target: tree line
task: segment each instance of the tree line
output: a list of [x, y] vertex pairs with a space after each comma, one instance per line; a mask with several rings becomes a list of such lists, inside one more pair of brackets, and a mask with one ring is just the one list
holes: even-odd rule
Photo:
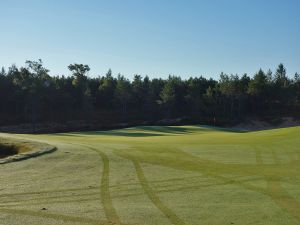
[[0, 125], [27, 123], [56, 122], [65, 122], [73, 120], [96, 121], [103, 123], [111, 123], [141, 121], [157, 121], [162, 119], [183, 118], [191, 122], [216, 123], [220, 124], [238, 122], [249, 116], [261, 117], [268, 116], [279, 117], [285, 115], [299, 116], [300, 102], [300, 76], [297, 72], [293, 77], [287, 76], [286, 69], [283, 64], [279, 64], [274, 72], [260, 70], [251, 77], [246, 74], [236, 75], [221, 73], [218, 80], [201, 77], [191, 77], [185, 80], [178, 76], [170, 76], [166, 79], [158, 78], [151, 79], [147, 76], [135, 75], [132, 81], [120, 74], [113, 76], [111, 69], [104, 76], [92, 77], [87, 76], [90, 69], [89, 65], [77, 64], [68, 65], [71, 75], [67, 76], [49, 76], [49, 70], [44, 67], [41, 59], [37, 61], [26, 61], [24, 68], [13, 65], [6, 69], [2, 67], [0, 74]]

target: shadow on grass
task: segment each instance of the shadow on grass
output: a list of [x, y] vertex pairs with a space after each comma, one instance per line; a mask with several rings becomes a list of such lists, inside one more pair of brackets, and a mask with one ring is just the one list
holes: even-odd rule
[[142, 126], [136, 127], [133, 129], [139, 130], [143, 130], [147, 131], [158, 132], [168, 134], [179, 134], [198, 133], [203, 133], [219, 131], [237, 133], [244, 133], [248, 131], [244, 131], [235, 129], [231, 129], [219, 127], [210, 126], [202, 125], [193, 125], [191, 126], [181, 126], [183, 127], [177, 126]]
[[219, 127], [206, 125], [200, 125], [202, 126], [198, 126], [204, 128], [208, 129], [205, 131], [220, 131], [234, 133], [248, 133], [252, 131], [246, 130], [242, 130], [230, 128]]
[[51, 135], [58, 136], [74, 137], [91, 136], [110, 136], [131, 137], [146, 137], [165, 136], [177, 134], [177, 135], [182, 134], [203, 133], [219, 131], [221, 132], [244, 133], [248, 131], [244, 131], [210, 126], [205, 126], [200, 125], [196, 126], [141, 126], [130, 128], [117, 130], [105, 131], [95, 131], [85, 132], [63, 133], [56, 133]]
[[74, 137], [85, 136], [112, 136], [131, 137], [143, 137], [162, 136], [166, 136], [163, 134], [154, 133], [142, 132], [135, 132], [124, 130], [114, 130], [110, 131], [95, 131], [89, 132], [71, 133], [59, 133], [53, 134], [51, 135], [58, 136]]
[[183, 134], [190, 133], [194, 132], [198, 130], [197, 128], [188, 127], [170, 126], [140, 126], [132, 128], [136, 130], [147, 131], [159, 133], [168, 134]]

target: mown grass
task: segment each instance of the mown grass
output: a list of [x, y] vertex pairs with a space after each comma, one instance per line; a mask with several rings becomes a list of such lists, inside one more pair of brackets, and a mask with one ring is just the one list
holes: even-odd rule
[[[41, 157], [15, 163], [0, 165], [0, 220], [5, 224], [147, 224], [159, 225], [164, 224], [220, 225], [239, 224], [248, 225], [252, 224], [293, 225], [300, 225], [300, 127], [296, 127], [253, 132], [242, 132], [198, 126], [187, 126], [165, 127], [155, 126], [151, 127], [138, 127], [118, 130], [98, 132], [85, 132], [43, 135], [13, 135], [22, 139], [42, 141], [58, 147], [58, 151]], [[2, 134], [10, 138], [12, 135]]]

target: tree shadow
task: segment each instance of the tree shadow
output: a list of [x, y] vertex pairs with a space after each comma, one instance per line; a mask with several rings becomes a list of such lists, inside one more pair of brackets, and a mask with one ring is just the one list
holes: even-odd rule
[[103, 131], [94, 131], [88, 132], [62, 133], [53, 134], [51, 135], [58, 136], [76, 137], [93, 136], [111, 136], [130, 137], [148, 137], [161, 136], [165, 136], [165, 134], [154, 133], [146, 132], [136, 132], [124, 129], [125, 130], [121, 130]]
[[177, 134], [196, 133], [203, 133], [219, 131], [222, 132], [242, 133], [246, 133], [247, 131], [240, 130], [227, 128], [218, 127], [203, 125], [192, 125], [190, 126], [141, 126], [135, 127], [132, 129], [140, 130], [144, 130], [148, 131], [164, 133], [169, 134]]
[[50, 134], [56, 136], [76, 137], [91, 136], [109, 136], [130, 137], [149, 137], [162, 136], [186, 134], [199, 133], [215, 132], [216, 131], [223, 132], [242, 133], [246, 133], [247, 131], [238, 130], [218, 127], [200, 125], [192, 126], [139, 126], [130, 128], [114, 130], [106, 131], [95, 131], [83, 132], [61, 133]]
[[248, 133], [252, 131], [244, 130], [237, 129], [231, 128], [219, 127], [207, 125], [202, 125], [198, 127], [200, 127], [205, 128], [207, 132], [208, 131], [218, 131], [222, 132], [223, 130], [223, 132], [238, 133]]
[[197, 129], [191, 127], [187, 127], [169, 126], [137, 126], [139, 127], [135, 127], [132, 129], [144, 131], [148, 131], [157, 133], [170, 134], [182, 134], [189, 133], [197, 131]]

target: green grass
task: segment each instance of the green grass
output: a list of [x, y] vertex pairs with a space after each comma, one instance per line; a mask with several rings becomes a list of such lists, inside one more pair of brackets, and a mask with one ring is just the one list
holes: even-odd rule
[[300, 127], [296, 127], [254, 132], [241, 132], [197, 126], [165, 127], [141, 127], [101, 132], [87, 132], [44, 135], [16, 135], [2, 134], [3, 137], [16, 137], [33, 141], [40, 141], [59, 147], [56, 152], [27, 160], [8, 164], [0, 165], [0, 224], [12, 225], [17, 224], [45, 225], [50, 224], [91, 224], [166, 225], [170, 224], [181, 225], [232, 225], [300, 225]]

